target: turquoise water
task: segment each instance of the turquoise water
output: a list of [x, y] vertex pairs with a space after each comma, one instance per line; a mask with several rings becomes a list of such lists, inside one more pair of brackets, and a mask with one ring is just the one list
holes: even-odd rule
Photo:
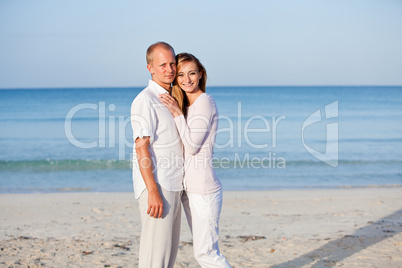
[[[220, 115], [214, 164], [225, 190], [251, 190], [348, 187], [365, 187], [374, 185], [397, 186], [402, 184], [402, 87], [211, 87], [206, 90], [216, 101]], [[132, 150], [131, 127], [129, 123], [130, 104], [142, 88], [95, 88], [91, 89], [48, 89], [0, 90], [0, 193], [80, 191], [107, 191], [132, 192], [130, 157]]]

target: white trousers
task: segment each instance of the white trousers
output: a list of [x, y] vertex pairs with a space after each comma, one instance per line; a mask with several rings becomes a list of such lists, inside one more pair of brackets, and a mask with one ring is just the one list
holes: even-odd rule
[[205, 195], [203, 194], [197, 194], [189, 192], [184, 192], [182, 196], [182, 202], [190, 229], [193, 235], [193, 245], [194, 255], [200, 266], [205, 268], [216, 267], [223, 267], [227, 268], [231, 267], [223, 255], [220, 253], [218, 244], [219, 232], [219, 221], [222, 205], [222, 189], [214, 193]]
[[181, 191], [177, 192], [168, 191], [158, 185], [159, 191], [163, 200], [163, 211], [162, 218], [153, 218], [147, 214], [148, 204], [148, 191], [146, 190], [142, 193], [139, 199], [139, 207], [142, 225], [139, 256], [139, 268], [173, 268], [176, 258], [178, 250], [180, 235], [181, 209]]

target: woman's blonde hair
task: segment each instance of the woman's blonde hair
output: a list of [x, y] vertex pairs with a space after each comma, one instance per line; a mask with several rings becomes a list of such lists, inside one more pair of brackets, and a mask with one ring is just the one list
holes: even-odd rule
[[[205, 92], [206, 90], [207, 73], [205, 68], [197, 58], [191, 54], [187, 53], [181, 53], [177, 55], [176, 54], [177, 72], [178, 75], [180, 69], [183, 65], [184, 63], [193, 62], [197, 65], [198, 70], [202, 75], [201, 79], [199, 81], [199, 87], [201, 91]], [[185, 93], [180, 87], [178, 84], [177, 79], [177, 74], [176, 77], [174, 81], [173, 82], [172, 92], [172, 96], [176, 99], [179, 105], [179, 107], [182, 111], [185, 116], [187, 113], [188, 99]]]

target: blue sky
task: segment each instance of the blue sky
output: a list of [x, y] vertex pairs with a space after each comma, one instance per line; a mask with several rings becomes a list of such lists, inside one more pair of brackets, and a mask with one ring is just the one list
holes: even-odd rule
[[199, 58], [207, 68], [210, 86], [277, 85], [402, 85], [402, 0], [336, 0], [286, 1], [282, 0], [242, 1], [136, 1], [116, 0], [112, 1], [96, 0], [0, 0], [0, 88], [105, 87], [118, 87], [145, 86], [150, 77], [146, 68], [145, 51], [150, 44], [161, 40], [170, 43], [177, 52], [190, 52]]

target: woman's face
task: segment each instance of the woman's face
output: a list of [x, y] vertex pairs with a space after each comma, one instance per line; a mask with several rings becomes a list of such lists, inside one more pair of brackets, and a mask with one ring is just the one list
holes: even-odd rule
[[184, 62], [177, 72], [177, 82], [181, 89], [187, 93], [196, 93], [199, 89], [199, 80], [201, 79], [202, 75], [199, 71], [197, 66], [194, 62], [190, 61], [191, 62]]

